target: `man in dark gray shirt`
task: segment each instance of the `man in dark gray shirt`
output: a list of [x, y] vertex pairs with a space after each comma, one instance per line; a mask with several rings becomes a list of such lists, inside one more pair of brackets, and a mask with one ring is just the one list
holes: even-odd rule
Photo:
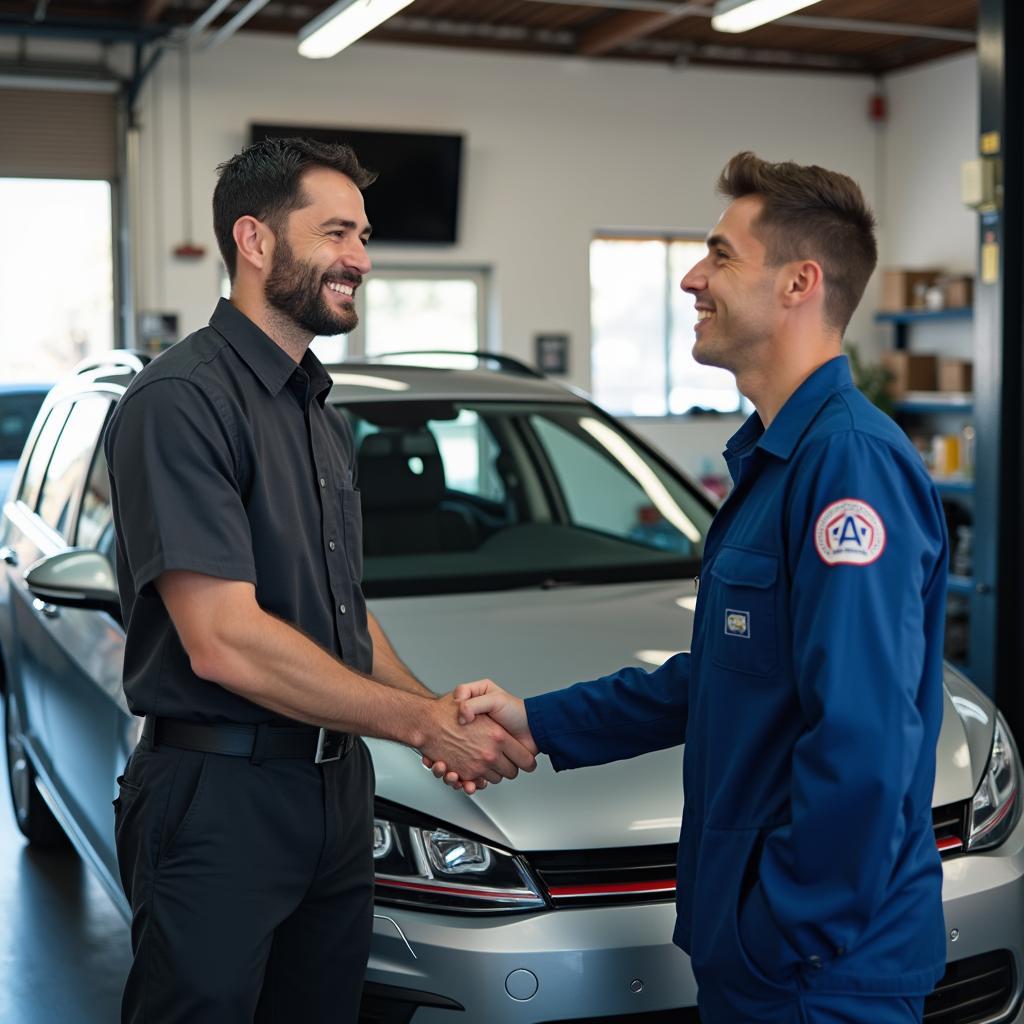
[[106, 438], [117, 538], [118, 579], [127, 632], [123, 683], [130, 708], [146, 718], [143, 735], [121, 778], [114, 823], [122, 882], [132, 907], [132, 962], [121, 1017], [137, 1024], [356, 1021], [372, 923], [373, 769], [360, 734], [396, 740], [456, 766], [462, 776], [496, 781], [535, 766], [532, 752], [484, 717], [472, 732], [458, 725], [454, 701], [429, 692], [399, 659], [366, 605], [361, 591], [362, 535], [352, 438], [344, 419], [326, 403], [331, 377], [307, 347], [315, 335], [348, 332], [356, 325], [353, 297], [370, 265], [365, 246], [370, 234], [360, 191], [373, 181], [348, 147], [276, 139], [251, 146], [222, 166], [214, 198], [215, 232], [232, 280], [231, 300], [220, 302], [208, 326], [173, 347], [138, 375], [115, 410]]

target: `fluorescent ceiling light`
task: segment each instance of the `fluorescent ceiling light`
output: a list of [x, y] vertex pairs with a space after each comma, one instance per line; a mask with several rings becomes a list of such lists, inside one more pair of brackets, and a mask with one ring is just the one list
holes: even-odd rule
[[298, 50], [302, 56], [315, 59], [332, 57], [345, 48], [410, 4], [413, 0], [338, 0], [334, 4], [300, 29]]
[[738, 33], [750, 30], [810, 6], [820, 0], [718, 0], [714, 5], [711, 23], [714, 29], [721, 32]]

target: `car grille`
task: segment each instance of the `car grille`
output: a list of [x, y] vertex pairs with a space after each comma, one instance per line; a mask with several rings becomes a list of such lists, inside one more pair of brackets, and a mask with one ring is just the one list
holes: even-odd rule
[[933, 809], [933, 824], [936, 840], [936, 844], [943, 859], [954, 857], [965, 852], [970, 801], [962, 801]]
[[1010, 1010], [1015, 988], [1015, 972], [1012, 954], [1007, 950], [1001, 950], [948, 963], [945, 975], [925, 1004], [924, 1021], [928, 1024], [964, 1024], [999, 1019]]
[[[549, 851], [526, 854], [527, 859], [542, 881], [554, 906], [558, 907], [620, 904], [670, 901], [674, 899], [676, 884], [676, 843], [650, 846], [574, 851]], [[932, 809], [936, 846], [944, 860], [964, 853], [969, 806], [966, 800]]]
[[604, 905], [672, 901], [675, 895], [676, 881], [676, 844], [579, 851], [558, 851], [527, 854], [527, 860], [540, 877], [555, 907]]

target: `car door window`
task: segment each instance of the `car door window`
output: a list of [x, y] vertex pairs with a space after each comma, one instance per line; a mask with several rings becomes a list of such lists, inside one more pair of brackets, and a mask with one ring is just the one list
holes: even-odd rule
[[38, 434], [19, 489], [18, 499], [31, 509], [35, 509], [44, 477], [56, 442], [67, 419], [70, 408], [69, 403], [63, 403], [52, 408], [49, 412], [42, 428]]
[[113, 538], [112, 508], [106, 459], [102, 447], [98, 447], [93, 462], [82, 500], [74, 542], [77, 547], [94, 549], [110, 558]]
[[0, 460], [16, 460], [20, 458], [22, 450], [45, 395], [45, 391], [0, 393]]
[[696, 551], [702, 540], [702, 531], [696, 529], [692, 497], [667, 476], [662, 476], [627, 442], [606, 424], [591, 416], [547, 416], [533, 415], [530, 423], [543, 448], [555, 477], [572, 525], [598, 531], [645, 546], [690, 554]]
[[73, 504], [83, 485], [110, 403], [105, 397], [82, 398], [74, 404], [58, 440], [44, 478], [36, 510], [40, 517], [52, 528], [66, 537], [70, 535], [71, 519]]

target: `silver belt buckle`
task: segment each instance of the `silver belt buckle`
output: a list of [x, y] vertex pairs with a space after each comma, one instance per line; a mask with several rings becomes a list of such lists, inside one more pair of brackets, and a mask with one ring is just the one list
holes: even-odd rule
[[319, 728], [318, 739], [314, 763], [321, 764], [340, 760], [345, 746], [345, 734]]

